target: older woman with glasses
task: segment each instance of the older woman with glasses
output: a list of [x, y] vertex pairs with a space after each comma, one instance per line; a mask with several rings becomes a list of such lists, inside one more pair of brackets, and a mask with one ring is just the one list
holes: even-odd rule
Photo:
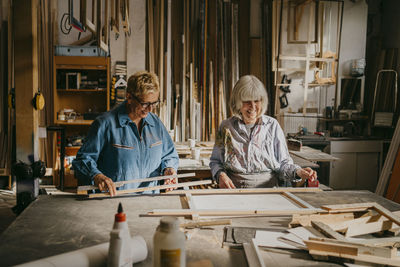
[[[126, 101], [110, 111], [97, 118], [92, 124], [83, 145], [78, 152], [76, 158], [73, 162], [73, 167], [80, 184], [96, 184], [101, 191], [109, 191], [113, 197], [117, 192], [114, 182], [164, 175], [171, 175], [176, 174], [179, 159], [172, 140], [166, 129], [160, 120], [152, 111], [159, 103], [159, 82], [156, 75], [146, 71], [136, 73], [130, 77], [128, 81]], [[141, 187], [148, 187], [157, 185], [158, 181], [149, 181], [151, 182], [131, 183], [126, 184], [119, 189], [131, 189]], [[177, 183], [176, 179], [166, 180], [166, 184]], [[158, 191], [153, 191], [145, 193], [158, 193]]]
[[255, 76], [247, 75], [240, 78], [233, 88], [230, 101], [230, 106], [233, 116], [229, 118], [221, 123], [210, 161], [210, 165], [213, 177], [218, 183], [220, 188], [240, 188], [273, 187], [277, 186], [283, 182], [297, 186], [303, 185], [306, 179], [314, 180], [317, 179], [317, 173], [310, 168], [302, 168], [293, 163], [288, 151], [284, 134], [278, 123], [274, 118], [264, 115], [267, 108], [268, 99], [265, 87]]

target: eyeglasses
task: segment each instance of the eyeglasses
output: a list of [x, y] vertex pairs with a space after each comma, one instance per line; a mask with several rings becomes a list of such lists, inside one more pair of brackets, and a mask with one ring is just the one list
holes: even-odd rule
[[160, 100], [155, 101], [157, 102], [141, 102], [137, 97], [132, 94], [130, 95], [141, 105], [143, 109], [147, 109], [149, 107], [155, 108], [159, 105], [160, 101]]

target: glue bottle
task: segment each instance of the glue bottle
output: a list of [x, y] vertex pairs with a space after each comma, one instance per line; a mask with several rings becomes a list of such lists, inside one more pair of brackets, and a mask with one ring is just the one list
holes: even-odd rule
[[132, 247], [131, 238], [129, 230], [126, 219], [126, 215], [123, 211], [122, 204], [119, 202], [118, 211], [115, 215], [115, 219], [114, 223], [113, 228], [110, 234], [110, 241], [108, 257], [107, 264], [108, 267], [132, 266], [133, 261], [132, 254]]
[[160, 219], [160, 223], [154, 235], [153, 242], [154, 249], [153, 254], [153, 267], [173, 267], [185, 267], [186, 263], [185, 248], [185, 235], [179, 228], [179, 220], [175, 217], [164, 217]]

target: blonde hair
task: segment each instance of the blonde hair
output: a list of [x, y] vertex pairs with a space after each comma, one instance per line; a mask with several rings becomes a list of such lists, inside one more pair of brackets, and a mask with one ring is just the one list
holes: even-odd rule
[[151, 72], [145, 71], [139, 71], [141, 72], [137, 72], [129, 77], [127, 85], [127, 93], [129, 93], [137, 97], [140, 97], [148, 93], [153, 92], [159, 92], [159, 81], [157, 75]]
[[262, 107], [260, 113], [256, 115], [260, 116], [266, 112], [268, 105], [268, 97], [266, 89], [261, 81], [256, 77], [252, 75], [245, 75], [240, 78], [236, 83], [232, 91], [230, 99], [230, 108], [233, 114], [233, 115], [237, 116], [241, 118], [241, 114], [240, 110], [242, 107], [244, 101], [250, 101], [261, 100], [261, 105]]

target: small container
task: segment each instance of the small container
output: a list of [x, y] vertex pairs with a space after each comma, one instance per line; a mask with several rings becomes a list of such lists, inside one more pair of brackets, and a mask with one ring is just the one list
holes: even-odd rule
[[115, 219], [112, 231], [110, 233], [110, 241], [107, 262], [107, 267], [114, 267], [131, 266], [133, 262], [132, 251], [133, 251], [131, 238], [129, 230], [126, 219], [126, 215], [123, 211], [122, 204], [119, 202], [118, 211], [115, 215]]
[[185, 235], [179, 228], [179, 220], [175, 217], [164, 217], [160, 219], [160, 223], [154, 235], [153, 242], [153, 267], [167, 267], [171, 266], [176, 267], [186, 267], [185, 242], [186, 240]]
[[192, 159], [197, 160], [201, 159], [200, 158], [201, 150], [200, 148], [192, 148], [191, 151]]
[[350, 72], [351, 76], [355, 77], [359, 77], [364, 75], [365, 61], [364, 57], [359, 59], [355, 59], [351, 61], [351, 70]]

